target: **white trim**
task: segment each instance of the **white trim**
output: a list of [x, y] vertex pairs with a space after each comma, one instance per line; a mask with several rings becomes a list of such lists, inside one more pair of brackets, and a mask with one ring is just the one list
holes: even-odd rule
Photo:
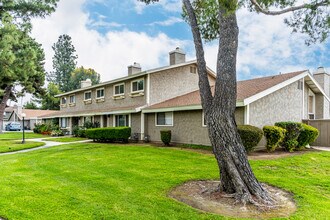
[[150, 103], [150, 92], [151, 84], [150, 80], [151, 78], [149, 73], [147, 76], [147, 94], [146, 101], [147, 103], [145, 104], [149, 105]]
[[204, 109], [202, 112], [202, 127], [204, 127], [204, 128], [208, 126], [206, 125], [205, 124], [205, 118]]
[[[118, 96], [122, 96], [125, 95], [125, 89], [126, 85], [125, 87], [125, 82], [121, 83], [120, 83], [113, 85], [113, 95], [114, 97]], [[124, 92], [123, 93], [117, 94], [115, 92], [116, 90], [114, 89], [118, 86], [120, 86], [123, 85], [124, 87]]]
[[312, 81], [317, 87], [326, 99], [330, 102], [330, 99], [326, 94], [323, 89], [320, 85], [314, 78], [311, 74], [308, 74], [309, 77]]
[[[174, 125], [174, 116], [173, 112], [156, 112], [155, 115], [155, 126], [158, 127], [173, 127]], [[160, 113], [165, 113], [165, 114], [167, 113], [171, 113], [172, 117], [172, 124], [168, 125], [158, 125], [157, 122], [157, 114]]]
[[289, 85], [302, 78], [310, 74], [308, 73], [310, 72], [306, 71], [294, 77], [276, 85], [272, 87], [254, 95], [248, 98], [244, 99], [244, 105], [247, 105], [270, 94], [284, 87]]
[[305, 78], [301, 79], [303, 80], [302, 83], [303, 81], [302, 96], [302, 117], [300, 118], [304, 119], [305, 115], [304, 116], [305, 104]]
[[[90, 90], [86, 91], [85, 90], [84, 95], [84, 101], [88, 101], [92, 100], [92, 91]], [[91, 93], [91, 98], [89, 99], [85, 99], [86, 96], [85, 95], [87, 93]]]
[[[140, 79], [136, 79], [132, 81], [131, 82], [131, 94], [139, 93], [144, 92], [145, 86], [145, 79], [143, 78], [138, 78]], [[139, 90], [133, 91], [133, 84], [134, 82], [138, 82], [139, 81], [143, 81], [143, 90]], [[138, 84], [137, 85], [138, 87]]]
[[249, 104], [245, 106], [244, 111], [244, 125], [248, 125], [250, 120], [250, 105]]
[[[98, 99], [104, 99], [105, 97], [105, 88], [103, 87], [101, 88], [96, 89], [95, 93], [95, 97], [96, 101]], [[97, 96], [97, 92], [101, 90], [103, 90], [103, 96], [99, 97]]]
[[141, 113], [141, 133], [140, 140], [144, 140], [145, 126], [145, 114]]

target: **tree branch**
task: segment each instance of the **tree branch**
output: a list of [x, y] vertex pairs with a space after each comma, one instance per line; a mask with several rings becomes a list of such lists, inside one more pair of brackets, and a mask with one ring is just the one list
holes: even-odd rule
[[250, 1], [255, 7], [257, 11], [267, 15], [279, 15], [303, 9], [313, 7], [328, 6], [329, 4], [329, 0], [325, 0], [318, 3], [312, 4], [308, 4], [306, 3], [301, 5], [295, 6], [290, 7], [282, 10], [276, 11], [271, 11], [262, 7], [257, 1], [258, 0], [250, 0]]
[[187, 12], [193, 36], [196, 53], [199, 78], [199, 85], [202, 104], [203, 109], [206, 109], [206, 106], [209, 106], [212, 102], [213, 98], [208, 78], [206, 63], [204, 56], [204, 52], [202, 40], [195, 13], [193, 8], [189, 0], [182, 0], [185, 8]]

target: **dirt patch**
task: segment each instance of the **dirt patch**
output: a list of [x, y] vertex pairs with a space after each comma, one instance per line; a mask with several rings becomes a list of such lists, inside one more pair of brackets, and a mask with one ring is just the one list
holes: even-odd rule
[[305, 153], [310, 152], [314, 152], [318, 150], [312, 149], [306, 149], [299, 151], [292, 152], [288, 152], [281, 148], [280, 148], [278, 149], [277, 149], [273, 152], [268, 152], [265, 150], [261, 150], [249, 153], [248, 155], [248, 159], [255, 160], [269, 160], [287, 157], [305, 154]]
[[[207, 212], [218, 214], [224, 216], [230, 217], [262, 219], [285, 217], [288, 217], [296, 211], [296, 206], [290, 193], [272, 186], [264, 185], [264, 187], [268, 190], [272, 197], [274, 197], [279, 205], [276, 206], [276, 208], [265, 211], [252, 205], [247, 205], [244, 207], [240, 204], [235, 204], [234, 198], [226, 198], [219, 192], [214, 191], [219, 186], [219, 181], [191, 181], [173, 189], [169, 194], [169, 196], [179, 201], [187, 204], [197, 209]], [[208, 192], [213, 191], [212, 194]]]

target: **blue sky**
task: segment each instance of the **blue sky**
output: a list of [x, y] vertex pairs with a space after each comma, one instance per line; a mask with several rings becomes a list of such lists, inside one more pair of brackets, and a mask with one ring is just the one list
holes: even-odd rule
[[[61, 0], [55, 13], [44, 19], [34, 19], [33, 35], [43, 46], [46, 52], [46, 71], [51, 71], [51, 60], [53, 53], [51, 47], [60, 34], [69, 34], [72, 38], [78, 54], [78, 65], [94, 69], [101, 74], [102, 82], [127, 75], [127, 66], [135, 62], [139, 62], [144, 70], [168, 65], [168, 52], [179, 46], [186, 51], [188, 60], [195, 59], [194, 47], [189, 27], [181, 18], [181, 1], [169, 0], [162, 0], [157, 4], [147, 6], [134, 0], [73, 0], [67, 1]], [[274, 74], [309, 69], [313, 72], [318, 66], [330, 67], [330, 45], [329, 40], [322, 44], [316, 44], [308, 47], [304, 44], [305, 36], [298, 34], [291, 34], [291, 30], [283, 24], [283, 17], [271, 17], [262, 15], [252, 14], [245, 9], [238, 10], [238, 19], [240, 28], [238, 62], [237, 61], [238, 79], [245, 79]], [[207, 65], [215, 71], [217, 51], [217, 41], [205, 45]]]

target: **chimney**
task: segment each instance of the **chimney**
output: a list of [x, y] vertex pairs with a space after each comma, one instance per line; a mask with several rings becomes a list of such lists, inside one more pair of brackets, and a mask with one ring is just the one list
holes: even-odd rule
[[186, 62], [186, 55], [184, 51], [178, 47], [173, 51], [169, 52], [170, 64], [171, 65], [173, 65], [182, 63]]
[[318, 67], [316, 71], [315, 70], [314, 75], [317, 74], [327, 74], [327, 72], [325, 68], [323, 67]]
[[81, 81], [81, 88], [84, 88], [92, 86], [92, 82], [91, 79], [86, 79], [85, 81]]
[[139, 63], [134, 62], [134, 64], [129, 66], [128, 67], [128, 74], [129, 76], [133, 74], [135, 74], [141, 72], [142, 69]]
[[14, 110], [19, 117], [22, 113], [22, 106], [18, 106], [16, 103], [13, 107]]

